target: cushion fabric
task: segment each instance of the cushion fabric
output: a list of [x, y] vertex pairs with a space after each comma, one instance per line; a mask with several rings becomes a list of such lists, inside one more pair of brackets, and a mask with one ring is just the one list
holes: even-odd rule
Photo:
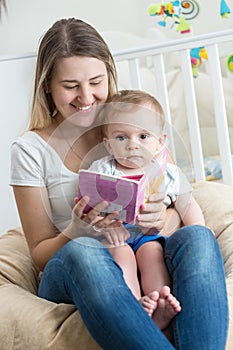
[[[1, 350], [23, 350], [27, 349], [40, 350], [97, 350], [101, 349], [91, 337], [74, 305], [58, 304], [37, 297], [37, 291], [39, 280], [39, 272], [31, 258], [24, 235], [21, 228], [15, 228], [0, 236], [0, 308], [1, 312], [0, 327]], [[213, 182], [200, 182], [193, 185], [194, 189], [194, 196], [202, 208], [206, 221], [206, 225], [214, 231], [219, 243], [224, 259], [230, 311], [230, 319], [228, 341], [226, 350], [231, 350], [233, 346], [233, 235], [233, 187]]]

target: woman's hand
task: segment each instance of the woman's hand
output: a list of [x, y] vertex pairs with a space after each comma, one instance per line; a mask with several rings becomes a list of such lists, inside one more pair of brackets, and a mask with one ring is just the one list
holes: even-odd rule
[[164, 198], [164, 193], [159, 192], [155, 194], [150, 196], [149, 195], [148, 201], [141, 207], [140, 212], [137, 217], [137, 223], [141, 228], [144, 233], [149, 234], [150, 234], [150, 229], [153, 229], [153, 233], [156, 229], [158, 232], [162, 230], [165, 223], [166, 213], [166, 207], [163, 202]]
[[[72, 211], [72, 218], [71, 222], [68, 226], [63, 232], [64, 235], [70, 239], [77, 238], [83, 236], [87, 236], [95, 238], [103, 235], [102, 229], [107, 227], [114, 223], [116, 218], [119, 214], [118, 212], [114, 212], [103, 217], [98, 215], [108, 206], [108, 202], [104, 201], [98, 204], [94, 207], [86, 214], [84, 213], [84, 209], [88, 203], [90, 199], [86, 196], [85, 196], [79, 200], [75, 197], [75, 205]], [[96, 225], [98, 222], [98, 226]]]
[[123, 245], [127, 239], [130, 235], [123, 225], [121, 221], [115, 219], [119, 216], [119, 212], [116, 211], [112, 213], [105, 216], [106, 217], [99, 216], [99, 213], [105, 209], [108, 204], [107, 202], [102, 202], [100, 203], [86, 214], [82, 214], [85, 207], [87, 203], [84, 197], [85, 202], [80, 200], [79, 206], [77, 210], [78, 215], [83, 221], [88, 223], [88, 229], [94, 229], [95, 233], [94, 234], [95, 237], [103, 237], [103, 241], [107, 246], [112, 245], [116, 246]]

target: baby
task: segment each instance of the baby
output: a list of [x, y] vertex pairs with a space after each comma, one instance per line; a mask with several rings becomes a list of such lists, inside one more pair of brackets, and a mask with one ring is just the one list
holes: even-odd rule
[[[92, 163], [89, 169], [95, 171], [118, 176], [149, 174], [157, 164], [157, 160], [166, 149], [165, 143], [167, 136], [164, 130], [165, 119], [162, 107], [154, 97], [142, 91], [126, 90], [115, 94], [110, 103], [105, 106], [102, 112], [103, 124], [103, 142], [110, 155]], [[122, 269], [127, 284], [135, 296], [160, 329], [165, 329], [175, 315], [181, 311], [180, 303], [170, 291], [171, 284], [170, 279], [164, 260], [163, 252], [167, 237], [156, 231], [151, 226], [151, 222], [142, 221], [140, 214], [149, 211], [149, 203], [142, 206], [137, 218], [137, 225], [124, 223], [129, 233], [129, 237], [123, 245], [118, 244], [122, 239], [116, 236], [116, 232], [110, 230], [106, 236], [109, 244], [109, 249], [113, 257]], [[167, 162], [165, 176], [163, 181], [164, 201], [165, 206], [173, 205], [180, 215], [183, 225], [205, 224], [203, 215], [199, 206], [192, 196], [192, 188], [185, 176], [176, 165]]]

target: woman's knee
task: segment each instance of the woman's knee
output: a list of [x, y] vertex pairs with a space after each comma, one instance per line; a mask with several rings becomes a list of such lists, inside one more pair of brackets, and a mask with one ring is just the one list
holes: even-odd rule
[[192, 225], [188, 226], [185, 226], [179, 229], [171, 236], [169, 238], [167, 242], [168, 245], [182, 245], [189, 244], [187, 245], [196, 244], [200, 244], [201, 242], [205, 244], [213, 244], [216, 240], [211, 230], [208, 228], [204, 226], [198, 225]]
[[56, 259], [60, 259], [63, 264], [73, 265], [78, 266], [79, 264], [83, 264], [87, 266], [88, 264], [92, 265], [97, 263], [97, 261], [105, 260], [110, 255], [107, 250], [102, 244], [102, 243], [95, 239], [88, 237], [83, 237], [74, 239], [66, 244], [59, 250], [55, 256]]
[[196, 225], [183, 227], [175, 232], [168, 240], [166, 244], [165, 251], [165, 255], [172, 259], [176, 256], [189, 258], [189, 259], [193, 260], [193, 259], [197, 260], [205, 258], [208, 259], [216, 255], [219, 257], [221, 256], [220, 250], [216, 239], [210, 229], [204, 226]]

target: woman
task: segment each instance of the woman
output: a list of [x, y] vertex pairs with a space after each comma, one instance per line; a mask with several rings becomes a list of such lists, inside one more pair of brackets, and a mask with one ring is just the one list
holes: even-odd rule
[[[122, 228], [121, 223], [116, 220], [117, 212], [100, 219], [99, 214], [108, 203], [101, 202], [84, 216], [83, 211], [89, 199], [85, 197], [73, 200], [77, 190], [77, 171], [82, 166], [87, 166], [93, 156], [99, 158], [102, 152], [96, 146], [101, 140], [98, 124], [98, 111], [116, 89], [116, 74], [113, 59], [106, 44], [98, 33], [88, 24], [76, 19], [64, 19], [57, 22], [46, 32], [40, 44], [38, 55], [32, 108], [29, 131], [12, 144], [12, 175], [11, 180], [21, 221], [33, 260], [43, 272], [39, 288], [39, 296], [55, 302], [74, 303], [93, 337], [102, 348], [107, 350], [122, 349], [162, 349], [219, 350], [225, 348], [228, 319], [227, 297], [222, 257], [217, 243], [209, 229], [201, 226], [188, 226], [178, 230], [169, 238], [165, 248], [165, 260], [173, 282], [172, 291], [182, 305], [182, 311], [171, 322], [172, 343], [164, 336], [134, 297], [125, 283], [121, 269], [113, 260], [109, 252], [96, 238], [104, 233], [105, 228], [114, 230], [117, 234]], [[159, 230], [164, 226], [165, 209], [159, 196], [151, 196], [138, 222], [144, 229], [153, 227]], [[166, 296], [160, 295], [160, 304]]]

